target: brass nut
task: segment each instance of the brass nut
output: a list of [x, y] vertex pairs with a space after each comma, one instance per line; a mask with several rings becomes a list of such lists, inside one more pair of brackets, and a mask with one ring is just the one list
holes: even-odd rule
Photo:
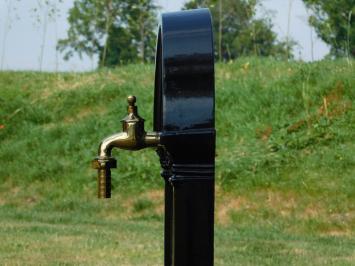
[[98, 158], [100, 157], [96, 158], [92, 161], [92, 168], [97, 169], [114, 168], [118, 167], [117, 166], [117, 161], [113, 158], [112, 157], [108, 158]]

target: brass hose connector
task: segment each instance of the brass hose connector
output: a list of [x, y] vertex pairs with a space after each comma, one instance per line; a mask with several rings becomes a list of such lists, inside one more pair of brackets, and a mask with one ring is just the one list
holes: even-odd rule
[[98, 189], [98, 198], [110, 198], [111, 196], [111, 168], [116, 168], [117, 166], [117, 161], [113, 158], [102, 158], [96, 157], [92, 162], [92, 164], [93, 168], [98, 170], [98, 177], [97, 181]]

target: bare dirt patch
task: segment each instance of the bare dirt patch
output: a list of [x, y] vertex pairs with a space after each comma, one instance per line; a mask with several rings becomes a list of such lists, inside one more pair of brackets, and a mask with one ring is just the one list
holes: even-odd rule
[[325, 210], [324, 209], [320, 204], [315, 203], [311, 203], [307, 205], [307, 206], [304, 210], [301, 216], [301, 218], [306, 219], [314, 219], [324, 215]]
[[217, 224], [226, 225], [230, 224], [231, 220], [230, 215], [232, 211], [237, 211], [241, 209], [247, 209], [252, 207], [252, 205], [250, 201], [249, 202], [247, 198], [240, 196], [236, 196], [238, 197], [234, 197], [222, 199], [218, 200], [216, 206], [216, 220]]
[[162, 189], [157, 190], [159, 189], [155, 190], [151, 190], [147, 192], [144, 193], [143, 196], [153, 201], [162, 202], [164, 199], [164, 190]]
[[72, 77], [68, 78], [59, 77], [45, 87], [42, 92], [41, 99], [45, 99], [49, 97], [55, 93], [61, 91], [68, 91], [77, 89], [81, 87], [87, 86], [93, 84], [95, 84], [97, 79], [99, 78], [98, 74], [93, 74], [91, 75], [76, 75]]
[[2, 206], [6, 204], [5, 198], [4, 200], [0, 195], [0, 206]]
[[343, 230], [340, 230], [332, 229], [328, 231], [322, 233], [323, 236], [327, 236], [340, 237], [350, 237], [351, 235], [351, 231], [347, 229]]
[[85, 107], [77, 112], [75, 115], [66, 116], [60, 121], [43, 124], [43, 128], [48, 130], [56, 127], [60, 125], [67, 125], [79, 122], [79, 121], [88, 117], [93, 114], [98, 115], [98, 114], [102, 115], [108, 112], [106, 107], [94, 108]]
[[151, 190], [145, 193], [143, 196], [152, 201], [154, 205], [154, 212], [160, 215], [164, 213], [164, 190], [162, 189], [158, 190]]
[[268, 190], [266, 193], [265, 203], [267, 207], [276, 211], [282, 216], [288, 216], [296, 209], [298, 205], [297, 201], [298, 201], [296, 196], [293, 193], [287, 192], [288, 193], [277, 191]]
[[94, 108], [85, 107], [80, 110], [74, 115], [68, 116], [63, 118], [63, 123], [68, 124], [70, 124], [76, 122], [89, 116], [94, 113], [97, 114], [103, 114], [107, 112], [107, 108], [103, 107], [99, 108], [92, 109]]

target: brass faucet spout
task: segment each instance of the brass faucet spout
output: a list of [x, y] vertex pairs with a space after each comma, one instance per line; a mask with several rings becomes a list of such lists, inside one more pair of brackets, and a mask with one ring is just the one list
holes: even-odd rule
[[128, 139], [128, 134], [125, 132], [121, 132], [110, 136], [104, 139], [99, 146], [98, 155], [101, 158], [106, 158], [111, 157], [111, 152], [114, 147], [123, 149], [126, 144], [126, 140]]
[[111, 156], [111, 152], [113, 148], [117, 148], [127, 150], [137, 150], [142, 149], [148, 147], [154, 147], [158, 145], [160, 140], [159, 134], [155, 132], [144, 132], [142, 138], [138, 139], [135, 136], [135, 134], [130, 134], [130, 132], [121, 132], [112, 135], [104, 139], [99, 146], [98, 155], [101, 158], [106, 158]]

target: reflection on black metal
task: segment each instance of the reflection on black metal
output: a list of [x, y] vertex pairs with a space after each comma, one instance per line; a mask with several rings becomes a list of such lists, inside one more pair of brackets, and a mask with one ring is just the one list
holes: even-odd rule
[[214, 104], [215, 100], [214, 85], [214, 55], [211, 16], [208, 9], [193, 10], [163, 14], [159, 30], [156, 61], [155, 95], [154, 112], [154, 132], [160, 132], [160, 145], [157, 150], [163, 170], [162, 175], [165, 181], [165, 265], [213, 265], [214, 196], [215, 146], [215, 127]]

